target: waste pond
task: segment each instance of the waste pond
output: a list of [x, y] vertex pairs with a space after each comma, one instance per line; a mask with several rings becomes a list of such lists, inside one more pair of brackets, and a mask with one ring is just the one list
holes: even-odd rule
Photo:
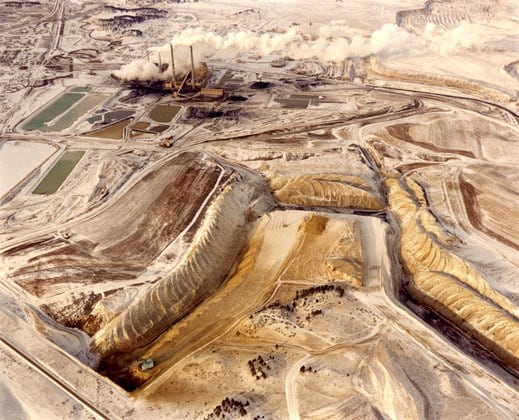
[[33, 192], [33, 194], [52, 194], [57, 191], [81, 159], [85, 153], [85, 151], [66, 151], [63, 155], [50, 171], [47, 174]]
[[108, 98], [107, 94], [92, 93], [84, 94], [76, 90], [84, 88], [75, 88], [73, 92], [66, 93], [48, 105], [29, 120], [21, 128], [27, 131], [38, 130], [42, 132], [58, 132], [66, 129], [71, 126], [86, 113], [91, 110]]
[[34, 116], [22, 126], [22, 129], [28, 131], [34, 130], [47, 131], [52, 131], [45, 125], [66, 111], [86, 95], [82, 93], [65, 93], [48, 105]]
[[129, 118], [124, 120], [93, 132], [86, 134], [86, 136], [91, 137], [103, 138], [110, 139], [123, 139], [124, 135], [125, 129], [131, 122], [134, 118]]
[[174, 118], [181, 108], [180, 106], [172, 105], [155, 105], [149, 113], [149, 117], [156, 122], [163, 123], [168, 123]]

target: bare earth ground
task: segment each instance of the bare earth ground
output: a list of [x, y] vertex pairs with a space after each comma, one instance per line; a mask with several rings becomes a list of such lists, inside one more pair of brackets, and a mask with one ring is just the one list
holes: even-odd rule
[[[295, 419], [390, 418], [395, 419], [516, 418], [519, 401], [519, 215], [518, 210], [519, 118], [517, 111], [517, 8], [514, 2], [486, 1], [470, 8], [465, 1], [326, 2], [316, 9], [314, 2], [218, 1], [174, 3], [54, 1], [0, 3], [1, 46], [0, 59], [0, 154], [17, 157], [0, 191], [0, 418], [286, 418]], [[126, 85], [110, 77], [111, 72], [142, 58], [145, 50], [176, 38], [179, 69], [186, 67], [180, 37], [192, 37], [196, 61], [205, 61], [212, 73], [207, 84], [224, 88], [226, 97], [177, 99], [148, 81]], [[54, 195], [31, 194], [66, 150], [86, 152]], [[85, 98], [29, 131], [65, 93]], [[153, 120], [156, 104], [181, 107], [169, 122]], [[152, 48], [148, 64], [153, 74], [169, 59]], [[214, 41], [215, 36], [226, 37], [230, 50]], [[171, 137], [172, 148], [158, 146], [165, 137]]]

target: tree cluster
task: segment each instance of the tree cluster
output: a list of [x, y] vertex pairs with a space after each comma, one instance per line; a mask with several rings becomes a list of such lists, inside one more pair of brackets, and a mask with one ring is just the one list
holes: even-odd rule
[[300, 368], [300, 372], [303, 373], [308, 372], [312, 373], [317, 373], [317, 370], [311, 367], [312, 366], [307, 367], [304, 365], [303, 364]]
[[229, 415], [238, 413], [241, 417], [247, 415], [246, 407], [250, 405], [249, 400], [244, 403], [238, 400], [232, 398], [226, 397], [221, 403], [221, 404], [215, 407], [212, 413], [210, 413], [205, 419], [225, 418], [227, 413]]
[[335, 291], [339, 297], [343, 297], [345, 292], [344, 287], [333, 284], [328, 284], [324, 285], [316, 286], [306, 289], [302, 290], [296, 292], [295, 301], [313, 295], [317, 293], [325, 293], [331, 291]]
[[271, 370], [270, 365], [265, 361], [261, 355], [258, 357], [248, 361], [248, 365], [252, 376], [256, 378], [256, 380], [262, 379], [266, 379], [267, 377], [265, 370]]
[[276, 300], [276, 301], [266, 306], [265, 309], [279, 309], [284, 310], [288, 312], [293, 312], [296, 306], [295, 302], [292, 302], [292, 305], [287, 304], [283, 304], [278, 300]]

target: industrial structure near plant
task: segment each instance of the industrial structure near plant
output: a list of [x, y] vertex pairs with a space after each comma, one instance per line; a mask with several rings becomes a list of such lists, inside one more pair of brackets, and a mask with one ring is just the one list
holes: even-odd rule
[[[158, 81], [151, 82], [149, 81], [144, 82], [139, 80], [129, 80], [129, 83], [133, 85], [137, 83], [141, 84], [145, 83], [147, 87], [155, 89], [171, 91], [174, 98], [184, 98], [191, 97], [197, 94], [208, 97], [217, 98], [222, 97], [224, 93], [223, 89], [207, 87], [205, 86], [210, 77], [211, 73], [205, 62], [198, 63], [198, 68], [195, 68], [195, 64], [193, 52], [193, 46], [189, 46], [189, 55], [190, 61], [189, 66], [189, 70], [179, 76], [176, 69], [174, 47], [169, 43], [170, 61], [163, 63], [161, 52], [157, 51], [156, 62], [152, 62], [158, 68], [159, 74]], [[120, 81], [121, 79], [112, 73], [112, 77]], [[150, 60], [150, 54], [147, 54], [148, 63]]]

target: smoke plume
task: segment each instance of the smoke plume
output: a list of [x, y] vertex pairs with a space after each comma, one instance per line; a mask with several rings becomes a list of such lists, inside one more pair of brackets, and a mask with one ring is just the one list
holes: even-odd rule
[[175, 35], [169, 44], [151, 48], [149, 52], [153, 58], [150, 63], [145, 59], [136, 60], [122, 67], [113, 74], [124, 80], [164, 80], [171, 76], [171, 66], [166, 72], [160, 72], [157, 65], [159, 53], [162, 63], [170, 63], [170, 44], [174, 46], [176, 71], [181, 74], [189, 70], [189, 46], [193, 45], [196, 63], [210, 59], [231, 59], [242, 53], [248, 53], [263, 57], [273, 55], [280, 57], [289, 57], [296, 60], [315, 59], [325, 62], [340, 62], [351, 57], [363, 57], [374, 55], [384, 57], [401, 54], [406, 55], [431, 53], [436, 54], [452, 54], [464, 49], [484, 48], [488, 43], [499, 38], [489, 27], [476, 24], [464, 23], [453, 29], [448, 30], [429, 24], [423, 34], [412, 33], [394, 24], [386, 24], [369, 35], [364, 35], [339, 21], [319, 27], [313, 35], [302, 33], [293, 28], [283, 33], [259, 33], [251, 31], [238, 31], [221, 34], [206, 31], [201, 28], [189, 28]]

